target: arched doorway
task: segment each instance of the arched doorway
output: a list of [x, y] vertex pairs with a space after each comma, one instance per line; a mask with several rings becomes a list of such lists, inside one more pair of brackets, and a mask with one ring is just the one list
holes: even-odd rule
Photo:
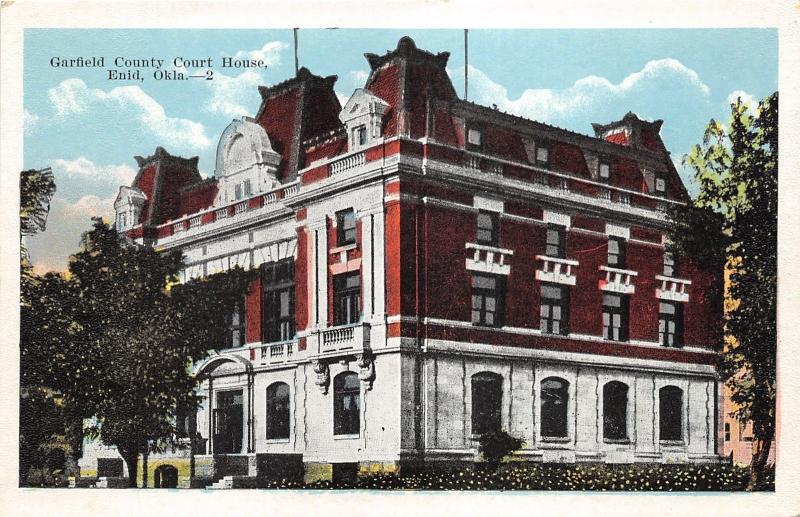
[[154, 483], [155, 488], [177, 488], [178, 482], [178, 472], [177, 468], [169, 464], [164, 464], [158, 466], [155, 470], [155, 485]]

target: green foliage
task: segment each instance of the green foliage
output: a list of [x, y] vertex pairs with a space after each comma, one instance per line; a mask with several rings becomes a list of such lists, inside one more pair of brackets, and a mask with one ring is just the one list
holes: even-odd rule
[[26, 388], [21, 391], [20, 404], [19, 443], [19, 478], [21, 486], [61, 486], [65, 477], [68, 458], [80, 444], [80, 431], [75, 420], [70, 418], [69, 408], [64, 405], [63, 400], [51, 391], [43, 388]]
[[100, 219], [95, 219], [92, 230], [83, 235], [80, 251], [71, 257], [68, 276], [44, 275], [31, 290], [32, 307], [29, 314], [23, 321], [23, 379], [27, 382], [41, 382], [61, 392], [78, 406], [83, 417], [93, 417], [94, 424], [86, 430], [109, 445], [116, 445], [129, 467], [132, 481], [136, 479], [136, 459], [139, 453], [163, 448], [175, 436], [174, 419], [177, 407], [195, 407], [194, 389], [196, 381], [191, 374], [191, 365], [221, 344], [225, 316], [245, 292], [256, 272], [237, 269], [172, 288], [183, 265], [180, 252], [163, 252], [129, 243]]
[[712, 120], [707, 127], [702, 144], [695, 146], [684, 161], [694, 169], [700, 191], [693, 207], [672, 215], [689, 231], [679, 229], [673, 236], [676, 249], [709, 261], [715, 268], [724, 259], [730, 272], [728, 295], [729, 302], [725, 317], [725, 331], [728, 336], [720, 362], [720, 370], [732, 392], [732, 400], [737, 406], [735, 417], [753, 422], [755, 439], [754, 472], [763, 471], [774, 434], [776, 378], [777, 219], [778, 199], [778, 94], [774, 93], [752, 110], [739, 101], [731, 106], [731, 117], [728, 125]]
[[54, 179], [50, 169], [30, 170], [22, 171], [20, 177], [20, 224], [23, 233], [33, 233], [44, 229], [44, 225], [49, 209], [49, 202], [56, 190]]
[[512, 452], [519, 449], [523, 445], [524, 441], [508, 434], [507, 432], [501, 430], [482, 434], [479, 439], [479, 451], [483, 456], [487, 463], [493, 466], [499, 464], [501, 460]]

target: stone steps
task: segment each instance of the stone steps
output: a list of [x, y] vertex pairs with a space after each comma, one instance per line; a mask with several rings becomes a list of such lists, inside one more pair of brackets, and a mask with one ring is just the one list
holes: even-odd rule
[[253, 476], [225, 476], [205, 488], [208, 490], [241, 489], [250, 488], [257, 488], [257, 478]]

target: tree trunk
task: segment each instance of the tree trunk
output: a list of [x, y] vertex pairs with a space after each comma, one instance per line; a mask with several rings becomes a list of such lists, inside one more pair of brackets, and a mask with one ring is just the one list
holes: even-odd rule
[[138, 466], [138, 449], [135, 445], [133, 446], [123, 448], [118, 446], [119, 451], [128, 468], [128, 488], [137, 488]]
[[148, 462], [149, 454], [146, 449], [142, 456], [143, 477], [142, 488], [148, 488]]
[[750, 477], [747, 488], [748, 491], [764, 490], [767, 476], [769, 455], [774, 435], [774, 429], [770, 426], [761, 437], [754, 436], [753, 447], [753, 455], [751, 465]]

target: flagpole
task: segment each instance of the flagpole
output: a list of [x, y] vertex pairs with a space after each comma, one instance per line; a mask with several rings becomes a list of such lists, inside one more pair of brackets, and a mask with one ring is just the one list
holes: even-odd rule
[[295, 73], [296, 76], [299, 71], [298, 48], [298, 28], [293, 28], [294, 46]]
[[468, 100], [468, 29], [464, 29], [464, 100]]

